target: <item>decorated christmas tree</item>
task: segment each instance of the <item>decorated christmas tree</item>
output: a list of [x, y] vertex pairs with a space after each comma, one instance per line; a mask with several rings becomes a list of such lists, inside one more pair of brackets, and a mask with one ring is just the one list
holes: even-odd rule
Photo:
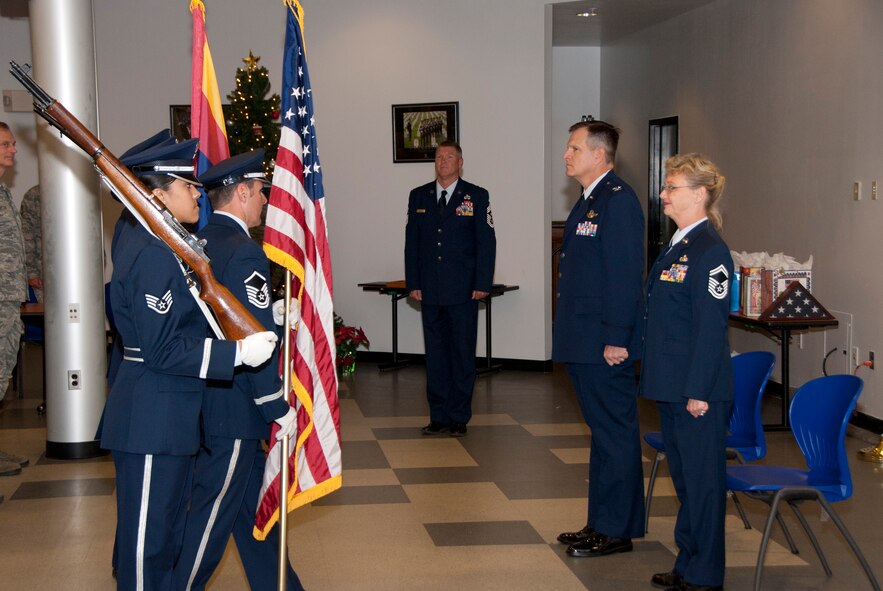
[[265, 148], [264, 168], [269, 178], [272, 173], [272, 167], [278, 147], [281, 125], [278, 123], [281, 99], [277, 92], [266, 98], [271, 86], [267, 68], [258, 65], [261, 56], [256, 56], [250, 51], [249, 56], [242, 59], [246, 66], [236, 70], [236, 89], [226, 96], [231, 103], [231, 111], [227, 124], [228, 138], [231, 155], [239, 154], [258, 148]]

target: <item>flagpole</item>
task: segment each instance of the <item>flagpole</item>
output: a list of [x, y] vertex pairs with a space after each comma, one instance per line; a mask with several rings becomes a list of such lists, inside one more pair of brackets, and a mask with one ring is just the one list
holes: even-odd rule
[[[280, 443], [279, 447], [281, 455], [280, 472], [280, 500], [279, 507], [280, 515], [278, 524], [279, 530], [278, 582], [278, 591], [286, 591], [287, 567], [288, 562], [287, 553], [288, 492], [289, 474], [289, 437], [285, 436]], [[283, 360], [283, 386], [284, 398], [290, 406], [291, 376], [291, 330], [290, 323], [291, 299], [291, 271], [286, 268], [284, 284], [285, 286]]]

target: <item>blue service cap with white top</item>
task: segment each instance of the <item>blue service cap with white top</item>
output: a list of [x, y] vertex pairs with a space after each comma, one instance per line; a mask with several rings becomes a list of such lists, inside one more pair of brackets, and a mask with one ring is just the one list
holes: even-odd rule
[[263, 169], [264, 149], [256, 149], [256, 150], [237, 155], [222, 161], [204, 172], [199, 178], [207, 192], [220, 187], [230, 186], [247, 180], [260, 180], [265, 186], [270, 184]]
[[131, 147], [118, 157], [121, 161], [138, 153], [162, 144], [173, 143], [176, 141], [171, 135], [171, 131], [167, 128], [158, 132], [149, 138]]
[[200, 185], [194, 174], [194, 159], [199, 139], [191, 139], [178, 143], [171, 141], [166, 141], [120, 159], [123, 164], [128, 167], [136, 177], [140, 177], [152, 175], [167, 175], [195, 185]]

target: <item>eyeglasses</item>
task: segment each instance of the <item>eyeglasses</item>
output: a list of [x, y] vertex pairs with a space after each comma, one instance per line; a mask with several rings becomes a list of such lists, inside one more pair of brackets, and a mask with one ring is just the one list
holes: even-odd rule
[[660, 195], [662, 192], [666, 192], [670, 193], [677, 189], [684, 188], [696, 188], [698, 185], [687, 185], [677, 186], [669, 184], [667, 185], [663, 185], [660, 189]]

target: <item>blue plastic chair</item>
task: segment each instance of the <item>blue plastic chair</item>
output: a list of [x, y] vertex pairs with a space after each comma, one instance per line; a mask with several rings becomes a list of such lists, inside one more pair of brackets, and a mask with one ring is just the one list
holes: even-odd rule
[[818, 541], [797, 505], [798, 501], [813, 500], [818, 502], [844, 537], [865, 571], [873, 589], [880, 591], [879, 584], [857, 544], [830, 503], [848, 499], [852, 493], [852, 482], [846, 454], [845, 441], [846, 428], [863, 387], [862, 379], [852, 375], [833, 375], [815, 379], [807, 383], [796, 392], [790, 407], [790, 419], [793, 433], [809, 469], [772, 466], [727, 466], [727, 487], [735, 491], [743, 491], [746, 495], [766, 502], [770, 508], [760, 547], [755, 575], [755, 590], [759, 591], [763, 565], [773, 523], [779, 515], [780, 502], [786, 502], [792, 509], [811, 542], [827, 575], [832, 574]]
[[[766, 444], [760, 412], [763, 392], [775, 364], [775, 355], [769, 352], [757, 351], [737, 355], [732, 358], [734, 374], [734, 405], [728, 429], [730, 433], [726, 440], [728, 459], [735, 459], [740, 462], [758, 460], [766, 455]], [[648, 529], [651, 501], [659, 464], [665, 458], [665, 454], [662, 432], [647, 432], [643, 439], [657, 451], [651, 468], [645, 502], [645, 533]], [[736, 496], [732, 496], [746, 529], [750, 529], [750, 525]], [[792, 544], [792, 552], [796, 550]]]

